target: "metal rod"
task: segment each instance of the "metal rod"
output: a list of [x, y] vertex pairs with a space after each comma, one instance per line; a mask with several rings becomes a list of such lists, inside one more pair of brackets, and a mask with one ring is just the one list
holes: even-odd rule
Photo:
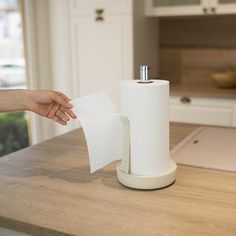
[[140, 68], [140, 80], [143, 82], [148, 82], [149, 80], [149, 67], [145, 65], [141, 65]]

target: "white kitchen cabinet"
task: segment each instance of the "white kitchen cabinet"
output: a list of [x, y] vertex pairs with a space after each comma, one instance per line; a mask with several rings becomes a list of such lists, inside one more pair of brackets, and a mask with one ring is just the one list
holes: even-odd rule
[[211, 0], [211, 1], [210, 5], [211, 3], [210, 10], [215, 14], [235, 14], [236, 12], [236, 0]]
[[71, 15], [76, 16], [92, 16], [97, 13], [95, 12], [98, 10], [103, 10], [104, 14], [107, 15], [119, 15], [123, 14], [130, 13], [132, 12], [133, 2], [129, 0], [78, 0], [71, 0], [70, 9], [70, 11]]
[[[53, 89], [63, 92], [73, 99], [97, 90], [104, 89], [110, 93], [114, 101], [119, 102], [119, 81], [123, 79], [131, 79], [139, 77], [139, 64], [147, 64], [151, 66], [151, 77], [157, 77], [158, 67], [158, 19], [147, 18], [144, 11], [145, 0], [50, 0], [48, 9], [50, 18], [50, 37], [52, 78]], [[62, 134], [78, 127], [78, 122], [71, 122], [66, 126], [56, 126], [54, 134]]]
[[144, 14], [144, 1], [140, 0], [136, 1], [126, 0], [105, 0], [96, 1], [92, 0], [83, 1], [81, 0], [72, 0], [70, 7], [70, 29], [72, 56], [73, 77], [74, 85], [77, 90], [76, 96], [82, 96], [98, 90], [105, 89], [111, 96], [116, 103], [119, 104], [119, 81], [123, 79], [130, 79], [137, 78], [139, 69], [139, 65], [144, 64], [150, 65], [152, 69], [152, 76], [157, 77], [157, 68], [158, 62], [157, 58], [158, 52], [158, 24], [157, 19], [147, 19]]
[[146, 15], [149, 16], [156, 16], [160, 17], [165, 16], [178, 16], [199, 15], [203, 15], [226, 14], [235, 14], [236, 12], [236, 0], [147, 0], [146, 3]]
[[211, 125], [218, 125], [223, 126], [236, 127], [236, 100], [232, 99], [223, 99], [207, 98], [191, 97], [187, 97], [171, 96], [170, 101], [170, 121], [179, 122], [191, 123]]
[[204, 11], [206, 11], [207, 5], [206, 1], [196, 0], [191, 0], [189, 1], [185, 0], [181, 1], [177, 1], [173, 0], [174, 1], [168, 0], [147, 0], [146, 3], [146, 15], [149, 16], [171, 16], [192, 15], [200, 15], [204, 14]]
[[94, 23], [94, 17], [92, 16], [77, 18], [72, 21], [73, 32], [72, 36], [74, 48], [75, 74], [78, 81], [79, 95], [82, 96], [97, 90], [106, 89], [115, 100], [117, 100], [119, 96], [118, 91], [120, 79], [127, 78], [128, 75], [132, 76], [132, 55], [130, 45], [130, 36], [129, 32], [131, 29], [131, 20], [129, 16], [125, 15], [123, 16], [106, 16], [105, 22], [99, 23]]

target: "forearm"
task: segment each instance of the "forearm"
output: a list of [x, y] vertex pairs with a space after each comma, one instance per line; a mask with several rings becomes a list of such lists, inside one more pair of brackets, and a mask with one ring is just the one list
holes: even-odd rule
[[28, 91], [29, 90], [23, 89], [19, 89], [15, 90], [0, 90], [0, 112], [7, 112], [14, 111], [25, 110], [27, 109]]

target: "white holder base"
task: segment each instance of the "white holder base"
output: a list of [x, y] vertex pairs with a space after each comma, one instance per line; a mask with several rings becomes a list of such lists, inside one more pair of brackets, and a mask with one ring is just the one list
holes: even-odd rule
[[170, 160], [170, 166], [168, 170], [158, 175], [146, 176], [142, 176], [130, 174], [128, 174], [123, 171], [122, 172], [121, 163], [120, 161], [117, 165], [117, 175], [118, 179], [121, 184], [131, 188], [138, 189], [147, 189], [145, 190], [152, 189], [157, 189], [165, 187], [171, 184], [175, 181], [176, 175], [177, 166], [175, 162], [172, 160]]

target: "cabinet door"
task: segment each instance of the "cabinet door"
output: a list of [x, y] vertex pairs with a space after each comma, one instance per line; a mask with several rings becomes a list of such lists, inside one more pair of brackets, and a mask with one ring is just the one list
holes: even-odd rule
[[216, 14], [232, 14], [236, 13], [236, 0], [211, 0], [211, 7], [210, 7], [213, 13], [214, 12]]
[[119, 81], [122, 79], [130, 79], [132, 75], [133, 62], [132, 59], [132, 43], [131, 16], [106, 16], [103, 21], [95, 21], [93, 17], [81, 17], [73, 19], [71, 24], [73, 56], [73, 75], [75, 83], [78, 87], [79, 92], [78, 96], [82, 96], [98, 90], [104, 89], [109, 93], [117, 104], [119, 101]]
[[221, 99], [194, 98], [189, 98], [191, 102], [187, 103], [182, 103], [180, 97], [170, 97], [170, 121], [190, 123], [203, 124], [214, 125], [229, 126], [233, 126], [233, 111], [234, 113], [233, 107], [236, 105], [234, 101], [229, 100], [225, 101]]
[[153, 16], [169, 16], [188, 15], [201, 15], [207, 13], [207, 11], [209, 4], [209, 0], [147, 0], [146, 3], [146, 15]]
[[170, 110], [170, 121], [179, 122], [191, 123], [202, 124], [214, 125], [227, 126], [233, 126], [232, 121], [233, 116], [233, 112], [232, 109], [226, 108], [212, 108], [196, 106], [185, 106], [187, 107], [181, 106], [171, 105]]
[[156, 7], [167, 7], [184, 6], [193, 6], [200, 5], [201, 1], [202, 0], [153, 0], [153, 6]]
[[97, 10], [101, 10], [107, 15], [114, 15], [127, 13], [131, 13], [132, 9], [132, 0], [70, 0], [70, 14], [73, 16], [91, 16], [95, 14]]

